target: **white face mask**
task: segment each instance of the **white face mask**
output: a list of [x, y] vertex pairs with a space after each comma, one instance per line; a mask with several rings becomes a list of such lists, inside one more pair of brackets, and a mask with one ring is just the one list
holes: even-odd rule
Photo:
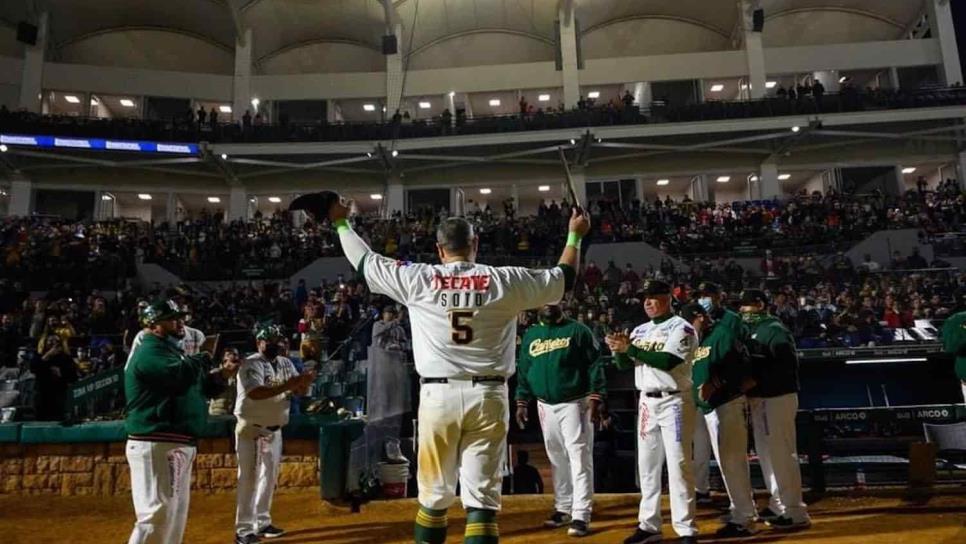
[[714, 307], [713, 299], [710, 297], [702, 297], [698, 299], [698, 304], [707, 312], [711, 312]]

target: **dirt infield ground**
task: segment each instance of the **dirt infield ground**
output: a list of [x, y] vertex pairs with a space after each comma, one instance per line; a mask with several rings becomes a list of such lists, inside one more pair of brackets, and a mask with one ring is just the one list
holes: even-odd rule
[[[947, 494], [914, 501], [896, 497], [828, 497], [811, 504], [814, 527], [803, 533], [783, 534], [764, 529], [758, 536], [743, 542], [766, 543], [777, 542], [827, 544], [966, 544], [966, 489], [957, 494]], [[0, 497], [0, 534], [4, 543], [44, 543], [97, 544], [126, 542], [134, 516], [129, 498], [59, 497]], [[281, 544], [303, 544], [319, 542], [346, 544], [376, 543], [381, 544], [410, 542], [415, 503], [411, 500], [369, 503], [360, 514], [351, 514], [348, 509], [323, 504], [315, 494], [278, 495], [274, 509], [276, 524], [287, 529], [289, 535], [272, 541]], [[553, 504], [549, 495], [525, 497], [508, 497], [500, 521], [502, 542], [547, 544], [578, 541], [566, 536], [565, 530], [547, 531], [538, 527]], [[193, 496], [185, 544], [228, 544], [232, 542], [234, 495], [197, 495]], [[592, 536], [579, 540], [588, 543], [619, 543], [634, 529], [638, 498], [632, 495], [605, 495], [597, 497]], [[701, 531], [709, 535], [718, 524], [716, 509], [703, 509], [698, 512]], [[462, 511], [452, 509], [449, 542], [460, 542], [464, 521]], [[665, 538], [673, 542], [673, 535], [666, 526]], [[715, 542], [706, 536], [701, 542]]]

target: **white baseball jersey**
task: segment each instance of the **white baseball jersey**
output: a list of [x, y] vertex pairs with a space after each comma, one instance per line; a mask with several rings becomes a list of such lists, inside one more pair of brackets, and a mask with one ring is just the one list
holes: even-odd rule
[[516, 318], [520, 311], [558, 302], [563, 297], [565, 283], [563, 270], [558, 266], [544, 271], [517, 267], [497, 267], [467, 262], [433, 265], [398, 262], [370, 251], [363, 260], [361, 269], [372, 292], [386, 295], [408, 307], [412, 322], [414, 358], [417, 372], [424, 377], [463, 377], [485, 375], [511, 376], [515, 370], [515, 350]]
[[635, 369], [635, 384], [638, 389], [645, 392], [670, 391], [678, 391], [690, 393], [692, 385], [691, 376], [691, 363], [697, 343], [696, 331], [688, 322], [679, 316], [672, 316], [658, 324], [652, 321], [640, 325], [633, 330], [630, 336], [633, 345], [645, 351], [670, 353], [685, 361], [669, 371], [662, 370], [637, 362]]
[[238, 371], [237, 386], [237, 395], [234, 413], [240, 420], [265, 427], [282, 426], [288, 423], [291, 393], [283, 393], [270, 398], [259, 400], [249, 399], [247, 392], [262, 386], [276, 386], [299, 374], [291, 360], [279, 355], [273, 364], [259, 353], [254, 353], [243, 360]]

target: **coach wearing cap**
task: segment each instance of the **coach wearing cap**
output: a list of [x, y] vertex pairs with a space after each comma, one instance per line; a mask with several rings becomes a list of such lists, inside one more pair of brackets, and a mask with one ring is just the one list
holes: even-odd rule
[[128, 435], [126, 454], [131, 474], [131, 491], [137, 520], [128, 544], [176, 544], [182, 541], [188, 510], [192, 464], [196, 453], [195, 440], [203, 430], [207, 420], [207, 397], [213, 397], [223, 390], [227, 379], [237, 372], [237, 364], [226, 362], [210, 371], [211, 359], [208, 353], [186, 356], [178, 342], [184, 337], [184, 314], [173, 301], [160, 301], [145, 307], [141, 313], [141, 321], [147, 328], [140, 344], [133, 352], [124, 369], [125, 396], [127, 400], [125, 428]]
[[768, 298], [762, 290], [750, 289], [742, 292], [740, 304], [741, 319], [749, 329], [748, 347], [752, 360], [752, 373], [757, 385], [746, 393], [750, 405], [755, 444], [764, 478], [771, 495], [768, 508], [759, 513], [759, 518], [775, 529], [788, 530], [802, 529], [810, 526], [810, 521], [802, 495], [801, 477], [797, 451], [795, 418], [798, 406], [798, 392], [799, 388], [797, 352], [792, 335], [782, 322], [768, 313]]
[[624, 540], [625, 544], [642, 544], [659, 541], [661, 537], [661, 504], [662, 470], [666, 458], [673, 528], [683, 544], [696, 542], [695, 501], [694, 479], [691, 465], [692, 441], [694, 433], [695, 405], [692, 399], [691, 363], [697, 343], [696, 332], [691, 324], [673, 313], [671, 305], [671, 287], [666, 282], [650, 280], [643, 287], [644, 308], [651, 321], [638, 326], [630, 333], [613, 333], [605, 339], [615, 358], [615, 366], [621, 369], [634, 368], [635, 385], [641, 391], [638, 422], [638, 459], [642, 499], [640, 505], [639, 524], [634, 534]]

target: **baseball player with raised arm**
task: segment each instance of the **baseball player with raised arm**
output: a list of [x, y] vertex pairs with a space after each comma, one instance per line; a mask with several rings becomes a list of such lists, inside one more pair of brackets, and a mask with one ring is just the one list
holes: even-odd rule
[[773, 529], [794, 530], [808, 528], [811, 523], [803, 497], [795, 422], [798, 405], [799, 378], [797, 352], [792, 334], [779, 319], [769, 314], [767, 294], [757, 289], [748, 289], [742, 293], [739, 311], [749, 331], [748, 347], [752, 360], [752, 373], [757, 385], [746, 393], [750, 408], [755, 445], [764, 479], [770, 493], [769, 506], [757, 515]]
[[671, 286], [662, 281], [649, 280], [643, 288], [644, 309], [651, 321], [638, 326], [630, 333], [611, 333], [605, 340], [615, 356], [614, 363], [620, 369], [634, 368], [636, 386], [640, 391], [638, 427], [638, 458], [641, 494], [639, 524], [634, 534], [625, 540], [624, 544], [643, 544], [661, 541], [661, 510], [662, 468], [667, 460], [669, 489], [673, 527], [682, 544], [696, 543], [698, 531], [695, 519], [695, 500], [694, 477], [691, 464], [695, 414], [696, 410], [692, 397], [691, 363], [697, 343], [696, 333], [691, 324], [673, 313], [671, 305]]
[[594, 423], [600, 423], [603, 399], [606, 392], [606, 380], [598, 343], [590, 329], [581, 323], [565, 317], [559, 305], [545, 305], [540, 312], [539, 322], [527, 330], [521, 343], [518, 364], [516, 399], [516, 420], [522, 430], [528, 418], [528, 402], [536, 397], [540, 423], [545, 445], [551, 465], [554, 488], [554, 512], [543, 524], [553, 529], [569, 523], [568, 535], [581, 537], [588, 535], [593, 499], [593, 463]]
[[[682, 309], [681, 316], [693, 325], [700, 343], [695, 354], [692, 367], [693, 394], [699, 413], [696, 420], [706, 422], [705, 432], [709, 433], [711, 448], [717, 460], [730, 501], [728, 521], [714, 535], [720, 538], [740, 538], [754, 535], [756, 515], [747, 456], [747, 421], [745, 416], [746, 400], [743, 394], [755, 384], [751, 376], [751, 364], [745, 344], [745, 331], [737, 315], [720, 307], [704, 304], [690, 304]], [[712, 309], [710, 314], [706, 309], [709, 305]], [[718, 315], [718, 320], [711, 316]]]
[[280, 355], [279, 343], [285, 337], [279, 328], [267, 322], [258, 326], [255, 333], [257, 351], [242, 362], [238, 375], [235, 414], [237, 421], [235, 432], [238, 463], [238, 479], [235, 538], [236, 544], [250, 544], [259, 542], [260, 537], [273, 538], [283, 536], [286, 532], [272, 524], [270, 510], [282, 455], [282, 438], [281, 427], [288, 423], [292, 395], [305, 395], [315, 376], [313, 372], [308, 372], [300, 375], [290, 359]]
[[[475, 263], [479, 241], [470, 222], [453, 216], [441, 222], [437, 232], [437, 247], [441, 265], [401, 263], [373, 252], [348, 224], [348, 204], [337, 197], [323, 209], [316, 208], [315, 215], [327, 214], [338, 232], [343, 251], [353, 267], [364, 277], [372, 293], [383, 294], [408, 307], [412, 323], [414, 360], [422, 382], [418, 412], [418, 501], [420, 506], [415, 523], [415, 543], [444, 543], [447, 530], [447, 509], [453, 504], [458, 480], [461, 484], [461, 501], [468, 512], [464, 540], [466, 544], [487, 544], [499, 542], [496, 514], [501, 505], [502, 467], [505, 454], [509, 415], [507, 380], [515, 371], [515, 322], [520, 311], [558, 302], [575, 281], [581, 237], [590, 229], [590, 217], [574, 210], [569, 222], [569, 236], [557, 266], [544, 270], [515, 267], [494, 267]], [[298, 209], [298, 200], [291, 206]]]

